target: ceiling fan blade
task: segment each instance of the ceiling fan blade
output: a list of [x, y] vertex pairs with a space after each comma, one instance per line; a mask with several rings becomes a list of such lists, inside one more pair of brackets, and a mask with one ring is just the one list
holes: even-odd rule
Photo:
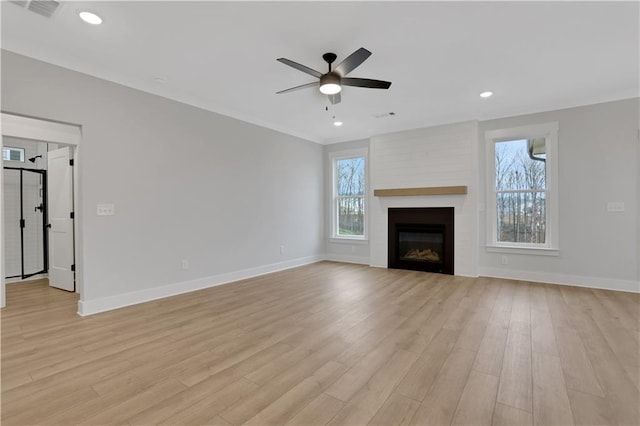
[[281, 94], [290, 92], [306, 88], [314, 87], [315, 86], [319, 86], [319, 81], [315, 82], [314, 82], [301, 85], [286, 89], [275, 93], [277, 94]]
[[317, 78], [320, 78], [323, 74], [319, 72], [308, 67], [298, 63], [285, 58], [278, 58], [277, 61], [278, 61], [296, 69], [303, 72], [313, 76]]
[[337, 93], [332, 95], [328, 95], [328, 97], [332, 105], [333, 105], [337, 104], [341, 102], [341, 93], [339, 92]]
[[341, 83], [346, 86], [362, 87], [367, 88], [383, 89], [387, 89], [391, 86], [391, 82], [386, 81], [369, 79], [359, 78], [342, 78]]
[[371, 52], [364, 48], [360, 48], [353, 53], [341, 62], [334, 70], [342, 76], [345, 76], [356, 68], [364, 62], [371, 54]]

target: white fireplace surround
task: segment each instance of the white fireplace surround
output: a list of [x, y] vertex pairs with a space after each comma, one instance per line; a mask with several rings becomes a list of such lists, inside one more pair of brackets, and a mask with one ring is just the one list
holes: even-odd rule
[[[478, 166], [476, 161], [478, 153], [478, 123], [474, 121], [384, 135], [371, 138], [369, 158], [370, 189], [370, 266], [387, 267], [388, 231], [388, 209], [396, 207], [454, 207], [454, 270], [456, 275], [471, 276], [478, 276]], [[467, 185], [468, 193], [463, 195], [405, 196], [391, 197], [373, 197], [373, 189], [404, 188], [435, 186], [454, 186]]]

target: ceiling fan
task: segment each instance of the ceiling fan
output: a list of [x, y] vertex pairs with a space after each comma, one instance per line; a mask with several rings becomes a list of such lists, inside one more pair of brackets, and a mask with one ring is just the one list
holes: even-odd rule
[[321, 93], [328, 95], [329, 99], [332, 104], [338, 104], [341, 100], [341, 94], [342, 86], [348, 86], [381, 89], [388, 89], [392, 83], [387, 81], [359, 78], [351, 78], [345, 76], [363, 63], [372, 53], [364, 48], [360, 48], [345, 59], [332, 70], [332, 64], [337, 58], [336, 53], [325, 53], [322, 57], [328, 64], [328, 72], [324, 74], [306, 66], [285, 58], [277, 58], [278, 61], [319, 79], [318, 81], [297, 86], [277, 92], [277, 94], [287, 93], [298, 90], [318, 86]]

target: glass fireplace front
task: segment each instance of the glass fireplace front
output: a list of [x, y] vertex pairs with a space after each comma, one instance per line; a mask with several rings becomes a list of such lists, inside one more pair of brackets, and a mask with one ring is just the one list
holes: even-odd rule
[[423, 226], [407, 228], [403, 227], [399, 227], [398, 232], [398, 254], [401, 261], [418, 262], [438, 264], [442, 264], [444, 260], [444, 227], [436, 225], [434, 226]]

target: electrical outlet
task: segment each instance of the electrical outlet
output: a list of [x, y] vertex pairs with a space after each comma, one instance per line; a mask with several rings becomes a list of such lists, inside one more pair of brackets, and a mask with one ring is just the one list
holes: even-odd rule
[[100, 216], [107, 216], [114, 215], [115, 213], [115, 208], [114, 204], [97, 204], [97, 215]]
[[286, 246], [282, 245], [280, 247], [280, 254], [284, 254], [285, 252], [285, 247]]
[[183, 270], [188, 270], [189, 268], [189, 263], [188, 259], [183, 259], [181, 262], [181, 266]]
[[501, 258], [501, 264], [503, 265], [507, 265], [509, 263], [508, 258], [508, 256], [504, 255]]

